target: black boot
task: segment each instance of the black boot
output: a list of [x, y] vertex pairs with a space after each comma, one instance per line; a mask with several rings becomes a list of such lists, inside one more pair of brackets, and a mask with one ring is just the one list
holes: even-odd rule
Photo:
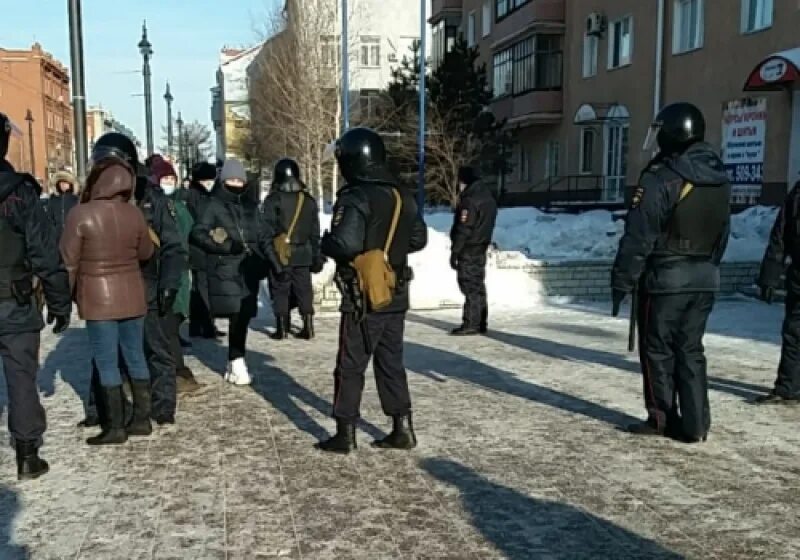
[[484, 309], [481, 314], [481, 320], [480, 324], [479, 329], [480, 334], [486, 334], [488, 331], [488, 309]]
[[78, 423], [76, 427], [83, 428], [87, 428], [99, 426], [101, 422], [100, 417], [95, 407], [87, 407], [86, 414], [85, 418]]
[[122, 444], [127, 441], [127, 433], [125, 429], [124, 408], [124, 399], [121, 385], [114, 387], [104, 387], [102, 391], [107, 413], [107, 418], [99, 435], [87, 439], [87, 444], [92, 445]]
[[151, 390], [149, 381], [144, 381], [132, 380], [131, 385], [133, 400], [133, 411], [131, 419], [127, 426], [126, 431], [128, 436], [149, 436], [152, 432], [152, 426], [150, 421], [151, 409]]
[[335, 435], [327, 440], [317, 443], [315, 447], [323, 451], [342, 454], [347, 454], [356, 449], [357, 445], [355, 433], [355, 424], [343, 420], [337, 419], [337, 431]]
[[627, 431], [632, 434], [646, 436], [664, 436], [665, 434], [664, 429], [659, 429], [655, 421], [648, 419], [648, 420], [633, 424], [627, 425]]
[[289, 338], [290, 324], [290, 315], [281, 314], [276, 316], [276, 330], [270, 337], [274, 340], [283, 340]]
[[413, 427], [413, 421], [410, 413], [406, 416], [393, 416], [393, 430], [386, 438], [373, 442], [373, 446], [379, 448], [409, 450], [416, 447], [417, 442]]
[[481, 334], [481, 332], [478, 328], [472, 327], [465, 325], [459, 327], [452, 330], [450, 334], [453, 336], [475, 336]]
[[767, 394], [760, 396], [753, 400], [753, 404], [762, 405], [795, 405], [800, 404], [800, 399], [796, 398], [780, 396], [774, 390]]
[[313, 315], [303, 315], [303, 328], [297, 337], [306, 340], [312, 340], [315, 336], [313, 317]]
[[22, 441], [16, 441], [16, 455], [18, 471], [18, 480], [26, 480], [35, 479], [45, 474], [49, 471], [49, 467], [48, 463], [39, 457], [36, 442]]

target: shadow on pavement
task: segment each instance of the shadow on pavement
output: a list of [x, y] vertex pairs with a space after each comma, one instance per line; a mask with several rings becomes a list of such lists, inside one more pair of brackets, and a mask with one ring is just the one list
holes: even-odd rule
[[[72, 327], [58, 337], [55, 345], [41, 364], [37, 379], [39, 388], [44, 397], [51, 397], [55, 391], [56, 378], [59, 374], [62, 380], [70, 386], [78, 397], [86, 404], [88, 398], [91, 376], [91, 353], [85, 328]], [[80, 359], [75, 358], [80, 355]]]
[[[514, 334], [490, 329], [484, 337], [512, 346], [558, 360], [591, 363], [602, 365], [612, 369], [638, 375], [641, 375], [639, 365], [629, 361], [617, 354], [587, 347], [580, 347], [531, 336]], [[750, 400], [771, 390], [772, 389], [744, 382], [709, 376], [709, 389], [726, 393], [746, 400]], [[408, 315], [411, 321], [444, 331], [449, 331], [453, 325], [444, 321], [417, 315]]]
[[[273, 357], [248, 347], [246, 360], [253, 380], [252, 389], [288, 419], [300, 430], [320, 440], [329, 438], [329, 432], [297, 404], [302, 403], [326, 416], [330, 417], [333, 406], [331, 402], [321, 397], [298, 382], [287, 372], [275, 365]], [[220, 341], [195, 339], [193, 353], [206, 367], [221, 375], [227, 365], [227, 346]], [[371, 423], [362, 420], [358, 426], [368, 434], [377, 439], [383, 438], [386, 434]]]
[[511, 373], [461, 355], [411, 342], [405, 342], [405, 361], [408, 369], [441, 382], [437, 374], [465, 381], [479, 386], [550, 406], [605, 422], [620, 428], [640, 420], [623, 412], [610, 409], [589, 401], [558, 391], [540, 386], [528, 381], [521, 380]]
[[30, 558], [30, 554], [26, 546], [20, 546], [11, 543], [15, 518], [20, 509], [19, 499], [17, 492], [8, 487], [0, 485], [0, 557], [4, 560], [26, 560]]
[[534, 558], [560, 559], [567, 560], [596, 558], [677, 560], [684, 557], [662, 547], [656, 542], [635, 534], [604, 519], [577, 508], [565, 504], [527, 496], [511, 488], [494, 483], [467, 467], [451, 460], [438, 458], [421, 460], [420, 466], [438, 480], [457, 488], [461, 494], [461, 500], [475, 528], [509, 560], [528, 560]]

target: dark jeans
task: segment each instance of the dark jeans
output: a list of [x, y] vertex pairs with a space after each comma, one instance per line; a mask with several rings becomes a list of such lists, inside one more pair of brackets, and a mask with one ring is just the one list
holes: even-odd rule
[[334, 375], [335, 379], [335, 395], [333, 416], [342, 420], [355, 421], [360, 415], [360, 405], [365, 382], [365, 372], [372, 357], [378, 393], [384, 413], [389, 416], [406, 415], [411, 411], [411, 401], [408, 387], [406, 371], [403, 364], [403, 351], [405, 312], [396, 313], [371, 313], [360, 323], [356, 321], [355, 314], [343, 313], [341, 317], [339, 340], [339, 348]]
[[117, 321], [100, 321], [86, 320], [86, 326], [94, 361], [97, 366], [100, 377], [100, 382], [103, 387], [116, 387], [122, 385], [122, 379], [120, 371], [119, 352], [122, 354], [128, 373], [133, 380], [149, 380], [149, 374], [143, 350], [143, 339], [144, 319], [139, 317]]
[[484, 254], [458, 256], [457, 279], [460, 291], [464, 294], [465, 298], [463, 313], [462, 324], [467, 327], [477, 328], [486, 326], [488, 319], [488, 308], [487, 293], [485, 283], [487, 256]]
[[779, 395], [786, 398], [800, 398], [800, 298], [790, 290], [787, 295], [785, 306], [785, 315], [782, 330], [782, 340], [781, 357], [774, 392]]
[[190, 336], [213, 336], [215, 332], [215, 326], [208, 306], [202, 295], [202, 291], [203, 287], [199, 277], [200, 276], [196, 271], [192, 271], [192, 289], [190, 293]]
[[36, 378], [38, 369], [38, 357], [40, 342], [40, 332], [0, 335], [0, 352], [6, 379], [8, 394], [8, 429], [14, 441], [36, 442], [40, 440], [46, 429], [46, 415], [40, 401]]
[[173, 313], [169, 315], [170, 326], [169, 324], [170, 347], [175, 363], [176, 375], [181, 376], [186, 370], [184, 359], [183, 348], [180, 341], [180, 328], [183, 321], [183, 317]]
[[240, 313], [231, 317], [229, 322], [228, 345], [229, 354], [228, 359], [232, 361], [240, 358], [244, 358], [246, 353], [246, 342], [250, 320], [249, 314], [245, 313]]
[[272, 274], [270, 281], [273, 309], [276, 315], [288, 315], [290, 311], [290, 299], [292, 294], [295, 296], [299, 310], [302, 315], [310, 315], [314, 314], [313, 301], [313, 291], [310, 267], [289, 267], [286, 269], [287, 277], [281, 281]]
[[170, 340], [174, 320], [171, 312], [161, 317], [158, 311], [150, 310], [145, 317], [144, 336], [144, 349], [151, 380], [152, 404], [152, 414], [154, 418], [174, 416], [177, 402], [176, 363], [172, 351]]
[[640, 355], [644, 381], [644, 398], [649, 417], [660, 429], [666, 429], [668, 423], [677, 425], [687, 437], [700, 438], [709, 430], [711, 422], [708, 394], [707, 366], [702, 342], [708, 317], [712, 310], [715, 298], [713, 293], [688, 293], [671, 295], [654, 295], [642, 294], [639, 307], [640, 331], [639, 335]]

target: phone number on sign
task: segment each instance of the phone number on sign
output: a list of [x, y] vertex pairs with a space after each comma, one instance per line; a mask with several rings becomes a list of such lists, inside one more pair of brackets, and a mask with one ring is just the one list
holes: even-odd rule
[[733, 184], [762, 184], [763, 168], [763, 163], [754, 163], [752, 164], [746, 164], [726, 165], [725, 168], [729, 178], [729, 181]]

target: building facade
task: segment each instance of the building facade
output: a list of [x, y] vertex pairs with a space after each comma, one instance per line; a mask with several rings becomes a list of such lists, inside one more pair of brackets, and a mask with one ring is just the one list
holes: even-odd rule
[[[800, 2], [775, 0], [575, 0], [560, 2], [548, 0], [435, 0], [431, 21], [434, 31], [433, 57], [458, 32], [478, 45], [490, 69], [495, 99], [492, 110], [508, 119], [517, 140], [513, 150], [513, 176], [506, 183], [509, 192], [526, 194], [529, 201], [558, 198], [573, 202], [589, 201], [622, 204], [651, 155], [642, 150], [647, 130], [659, 108], [674, 101], [689, 101], [701, 107], [707, 119], [707, 140], [721, 152], [734, 186], [734, 203], [778, 202], [800, 175]], [[546, 50], [538, 48], [541, 35], [559, 35], [557, 14], [561, 13], [562, 85], [557, 106], [555, 91], [540, 91], [554, 71], [544, 71], [543, 52], [553, 52], [558, 43], [545, 39]], [[534, 62], [525, 62], [530, 45], [503, 55], [508, 36], [516, 43], [533, 36]], [[532, 71], [535, 95], [518, 90]], [[533, 115], [522, 120], [528, 127], [518, 126], [517, 114]], [[446, 29], [436, 35], [443, 21]], [[512, 70], [508, 78], [509, 57]]]
[[261, 44], [248, 49], [239, 49], [223, 48], [220, 53], [220, 62], [217, 73], [217, 84], [212, 90], [212, 117], [216, 138], [216, 154], [218, 161], [231, 157], [245, 159], [241, 142], [246, 139], [250, 121], [249, 94], [247, 84], [247, 69], [261, 49]]
[[118, 132], [125, 135], [133, 141], [139, 152], [140, 161], [144, 161], [146, 154], [139, 139], [135, 135], [131, 129], [119, 121], [115, 119], [110, 111], [100, 106], [87, 108], [87, 140], [90, 153], [96, 141], [104, 134], [108, 132]]
[[10, 49], [0, 48], [0, 109], [10, 117], [20, 135], [17, 152], [15, 165], [26, 172], [30, 172], [39, 179], [46, 182], [52, 174], [60, 170], [72, 168], [74, 156], [72, 131], [73, 125], [72, 109], [70, 101], [70, 78], [67, 68], [43, 49], [38, 42], [29, 49]]

